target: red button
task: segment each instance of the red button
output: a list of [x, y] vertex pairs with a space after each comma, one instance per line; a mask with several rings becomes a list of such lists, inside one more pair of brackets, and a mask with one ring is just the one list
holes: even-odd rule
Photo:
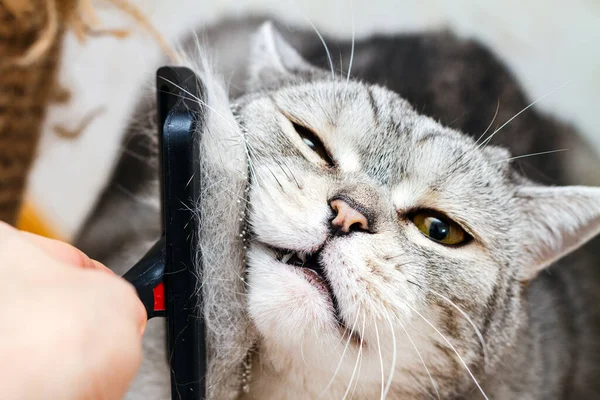
[[154, 303], [154, 311], [165, 311], [165, 297], [164, 286], [163, 282], [161, 282], [153, 289]]

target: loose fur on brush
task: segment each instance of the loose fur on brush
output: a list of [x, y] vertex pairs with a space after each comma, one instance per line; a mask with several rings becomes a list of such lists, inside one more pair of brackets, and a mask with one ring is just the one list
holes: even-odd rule
[[212, 72], [210, 65], [206, 61], [199, 67], [193, 60], [207, 60], [207, 57], [195, 57], [187, 62], [188, 66], [194, 69], [203, 82], [207, 95], [208, 102], [205, 106], [206, 119], [201, 141], [201, 173], [203, 185], [202, 203], [197, 206], [200, 216], [200, 251], [203, 262], [202, 288], [205, 304], [203, 312], [206, 321], [208, 358], [208, 397], [216, 399], [236, 398], [240, 388], [239, 371], [241, 362], [257, 339], [257, 335], [248, 317], [246, 306], [245, 263], [246, 243], [243, 234], [247, 209], [248, 170], [252, 171], [252, 161], [248, 154], [251, 147], [246, 141], [245, 135], [232, 114], [227, 89], [220, 77]]
[[[206, 126], [201, 145], [204, 198], [199, 206], [201, 249], [204, 262], [203, 289], [209, 342], [209, 393], [211, 399], [305, 399], [309, 398], [400, 399], [536, 399], [597, 398], [600, 330], [600, 273], [596, 271], [598, 254], [575, 250], [600, 232], [600, 188], [577, 186], [548, 186], [533, 182], [523, 169], [539, 168], [555, 183], [568, 183], [578, 176], [590, 180], [589, 167], [569, 163], [574, 157], [599, 162], [569, 129], [530, 110], [520, 122], [503, 123], [528, 105], [510, 76], [487, 52], [443, 35], [369, 39], [351, 44], [352, 70], [341, 74], [329, 50], [305, 31], [289, 32], [258, 20], [227, 21], [204, 32], [216, 55], [216, 69], [228, 78], [229, 88], [207, 66], [207, 56], [191, 58], [207, 89]], [[157, 197], [152, 163], [155, 146], [135, 133], [153, 126], [132, 127], [124, 156], [78, 243], [93, 256], [122, 268], [159, 234], [157, 207], [131, 200]], [[146, 358], [139, 377], [129, 395], [129, 399], [163, 399], [169, 395], [161, 326], [150, 326], [145, 341]], [[424, 212], [441, 215], [464, 233], [466, 240], [447, 246], [425, 235], [414, 217]], [[333, 228], [334, 200], [341, 200], [360, 212], [369, 223], [341, 234]], [[553, 155], [559, 167], [516, 157], [539, 151], [539, 142], [551, 147], [566, 141], [574, 146], [571, 155]], [[253, 362], [248, 394], [242, 391], [242, 366], [248, 354]], [[126, 240], [114, 238], [124, 227], [113, 216], [122, 214], [132, 221]], [[299, 265], [311, 262], [321, 266], [317, 277]], [[147, 115], [154, 105], [147, 100], [135, 114]], [[516, 111], [499, 121], [495, 118], [502, 108]], [[488, 96], [510, 100], [504, 106]], [[376, 68], [386, 69], [386, 74], [373, 74]], [[503, 146], [489, 144], [495, 137]]]

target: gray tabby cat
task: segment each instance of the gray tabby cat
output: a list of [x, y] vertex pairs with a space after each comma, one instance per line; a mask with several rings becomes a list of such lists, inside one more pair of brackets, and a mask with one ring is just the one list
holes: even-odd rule
[[[203, 277], [210, 350], [209, 391], [212, 399], [311, 399], [315, 398], [392, 399], [591, 399], [600, 397], [600, 275], [597, 245], [568, 255], [600, 232], [600, 188], [540, 185], [528, 178], [533, 170], [542, 171], [551, 184], [594, 179], [598, 161], [570, 129], [531, 110], [504, 126], [504, 122], [528, 105], [513, 79], [489, 53], [472, 42], [459, 41], [446, 34], [366, 39], [355, 44], [337, 43], [346, 60], [354, 49], [352, 70], [342, 75], [332, 61], [331, 71], [317, 67], [325, 62], [320, 41], [306, 32], [284, 32], [288, 41], [270, 24], [252, 20], [223, 23], [204, 32], [217, 51], [219, 71], [230, 79], [229, 92], [205, 66], [199, 70], [208, 90], [207, 125], [202, 144], [203, 176], [206, 188], [200, 239], [206, 269]], [[129, 137], [128, 148], [77, 245], [123, 273], [159, 235], [155, 157], [157, 144], [139, 131], [153, 130], [150, 100], [137, 113], [146, 116]], [[160, 320], [148, 327], [143, 368], [128, 397], [132, 399], [165, 399], [170, 397]], [[559, 148], [566, 142], [572, 151], [546, 157], [512, 160], [522, 154]], [[493, 137], [504, 147], [489, 144]]]

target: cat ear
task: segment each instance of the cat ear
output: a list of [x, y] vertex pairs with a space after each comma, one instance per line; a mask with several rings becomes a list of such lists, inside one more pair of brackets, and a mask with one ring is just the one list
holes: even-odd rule
[[251, 43], [250, 55], [249, 76], [248, 86], [250, 90], [268, 89], [279, 86], [281, 82], [297, 74], [305, 72], [314, 72], [319, 70], [306, 62], [302, 57], [282, 36], [269, 20], [261, 26], [255, 35]]
[[520, 278], [524, 281], [534, 278], [538, 272], [560, 258], [581, 246], [600, 232], [600, 188], [578, 186], [556, 187], [531, 186], [520, 188], [516, 194], [516, 199], [522, 212], [521, 216], [517, 222], [520, 226], [518, 230], [518, 238], [522, 252], [523, 267]]

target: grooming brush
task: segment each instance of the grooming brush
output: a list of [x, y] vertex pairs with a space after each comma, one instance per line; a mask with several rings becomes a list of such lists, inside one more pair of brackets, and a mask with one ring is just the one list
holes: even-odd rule
[[138, 263], [125, 274], [124, 278], [133, 284], [147, 312], [148, 319], [155, 317], [166, 317], [167, 329], [167, 356], [171, 372], [171, 387], [172, 399], [187, 400], [206, 399], [206, 357], [204, 321], [202, 317], [202, 291], [198, 277], [202, 263], [198, 244], [199, 226], [198, 203], [201, 199], [199, 136], [204, 124], [204, 108], [197, 99], [205, 100], [205, 93], [201, 81], [191, 70], [183, 67], [162, 67], [157, 72], [157, 111], [159, 142], [163, 235]]

